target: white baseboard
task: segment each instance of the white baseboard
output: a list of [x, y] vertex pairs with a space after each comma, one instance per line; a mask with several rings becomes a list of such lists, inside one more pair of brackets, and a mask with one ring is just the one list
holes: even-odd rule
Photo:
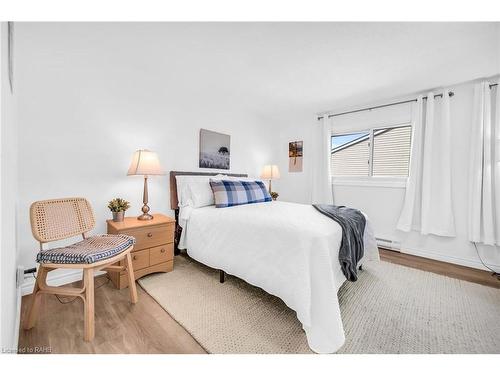
[[16, 288], [16, 312], [13, 341], [15, 348], [18, 348], [19, 344], [19, 332], [21, 320], [21, 305], [22, 293], [22, 289], [20, 286]]
[[[418, 256], [445, 262], [455, 264], [488, 271], [478, 259], [477, 261], [473, 260], [449, 255], [443, 255], [438, 253], [426, 251], [405, 246], [403, 246], [400, 251], [407, 254]], [[485, 263], [488, 267], [496, 270], [500, 270], [500, 265]]]
[[[59, 273], [52, 273], [57, 271], [49, 272], [47, 278], [47, 284], [55, 286], [59, 286], [78, 281], [82, 280], [82, 270], [67, 270], [65, 271], [59, 271]], [[29, 275], [25, 280], [21, 287], [21, 292], [22, 296], [24, 296], [32, 293], [34, 285], [35, 279]], [[97, 276], [106, 273], [103, 271], [95, 272], [95, 276]]]

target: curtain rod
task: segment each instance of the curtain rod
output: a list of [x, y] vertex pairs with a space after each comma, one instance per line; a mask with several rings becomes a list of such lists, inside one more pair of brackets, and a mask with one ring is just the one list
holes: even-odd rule
[[[372, 107], [363, 108], [361, 109], [344, 112], [332, 114], [328, 114], [328, 118], [334, 117], [342, 115], [354, 113], [370, 110], [382, 108], [396, 105], [408, 103], [415, 102], [417, 101], [416, 97], [415, 99], [408, 100], [396, 102], [391, 103]], [[448, 93], [449, 97], [453, 97], [455, 95], [453, 91], [449, 91]], [[443, 94], [435, 94], [434, 98], [443, 96]], [[323, 116], [318, 116], [318, 120], [322, 119], [325, 117]], [[421, 99], [427, 99], [427, 96], [425, 96]]]

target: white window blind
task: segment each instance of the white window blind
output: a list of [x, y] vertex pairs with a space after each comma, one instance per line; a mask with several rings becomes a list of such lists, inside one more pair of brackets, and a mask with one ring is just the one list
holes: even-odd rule
[[409, 170], [411, 143], [411, 126], [403, 126], [405, 127], [392, 128], [375, 131], [373, 139], [373, 176], [390, 176], [407, 177]]
[[370, 152], [369, 142], [370, 142], [370, 132], [362, 132], [360, 133], [337, 135], [332, 136], [332, 152], [331, 156], [332, 176], [369, 176], [370, 170], [369, 166]]
[[356, 177], [407, 177], [409, 170], [411, 143], [411, 124], [402, 126], [372, 129], [368, 131], [348, 134], [336, 134], [332, 136], [332, 150], [331, 154], [332, 176], [337, 177], [345, 176]]

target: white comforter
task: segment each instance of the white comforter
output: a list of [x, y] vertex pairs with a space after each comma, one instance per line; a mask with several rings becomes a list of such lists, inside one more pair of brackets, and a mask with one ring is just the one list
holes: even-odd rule
[[[214, 268], [223, 270], [265, 290], [269, 293], [279, 297], [291, 308], [297, 312], [297, 316], [306, 333], [309, 346], [314, 351], [320, 353], [333, 353], [343, 345], [345, 339], [337, 294], [339, 288], [346, 279], [341, 271], [338, 256], [342, 233], [341, 227], [334, 221], [318, 212], [313, 206], [286, 202], [269, 202], [224, 208], [216, 208], [212, 206], [197, 208], [185, 207], [181, 209], [180, 222], [183, 227], [180, 248], [187, 249], [189, 255], [200, 262]], [[365, 255], [363, 259], [378, 259], [378, 252], [370, 223], [368, 219], [365, 231]]]

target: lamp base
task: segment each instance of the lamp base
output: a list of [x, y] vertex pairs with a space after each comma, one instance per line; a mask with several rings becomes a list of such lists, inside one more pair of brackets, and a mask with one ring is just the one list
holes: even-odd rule
[[145, 196], [144, 203], [144, 204], [141, 210], [144, 213], [137, 217], [138, 220], [149, 220], [153, 219], [153, 216], [150, 214], [149, 213], [150, 208], [147, 204], [147, 196]]

